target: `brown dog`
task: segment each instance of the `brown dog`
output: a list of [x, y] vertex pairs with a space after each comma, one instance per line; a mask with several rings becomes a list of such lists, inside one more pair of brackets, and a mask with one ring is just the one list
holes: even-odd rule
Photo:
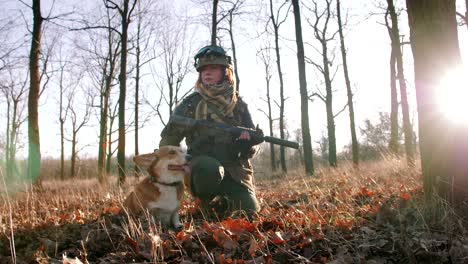
[[128, 209], [131, 214], [137, 215], [147, 209], [164, 226], [169, 227], [180, 228], [182, 225], [179, 219], [178, 211], [183, 193], [184, 189], [184, 179], [189, 172], [189, 168], [187, 163], [190, 159], [190, 155], [187, 155], [180, 147], [170, 146], [164, 146], [152, 153], [139, 155], [133, 158], [135, 164], [148, 172], [150, 176], [136, 185], [133, 192], [131, 192], [124, 202], [124, 206]]

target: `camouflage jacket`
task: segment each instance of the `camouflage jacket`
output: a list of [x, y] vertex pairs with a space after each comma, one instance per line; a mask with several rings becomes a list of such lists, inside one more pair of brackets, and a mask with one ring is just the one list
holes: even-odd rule
[[[249, 160], [258, 150], [258, 146], [244, 148], [241, 146], [237, 149], [237, 143], [233, 143], [231, 138], [227, 138], [217, 134], [213, 134], [215, 131], [207, 131], [184, 129], [174, 126], [169, 122], [165, 127], [161, 133], [161, 137], [160, 146], [169, 145], [179, 146], [180, 142], [185, 138], [188, 149], [188, 153], [194, 156], [201, 155], [207, 155], [219, 160], [229, 174], [237, 181], [249, 188], [253, 190], [253, 169]], [[232, 125], [241, 126], [249, 128], [255, 128], [249, 111], [246, 103], [239, 97], [237, 103], [233, 111], [233, 117], [227, 121]], [[198, 104], [202, 98], [200, 94], [194, 92], [183, 100], [174, 110], [173, 114], [191, 118], [195, 118], [195, 111]]]

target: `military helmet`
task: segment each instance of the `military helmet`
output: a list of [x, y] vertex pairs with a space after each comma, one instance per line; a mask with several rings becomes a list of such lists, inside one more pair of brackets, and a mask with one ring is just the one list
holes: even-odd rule
[[194, 57], [195, 62], [194, 63], [195, 68], [199, 72], [201, 68], [202, 67], [206, 65], [220, 65], [227, 66], [231, 65], [231, 57], [227, 55], [226, 54], [225, 50], [221, 47], [214, 45], [209, 45], [200, 49]]

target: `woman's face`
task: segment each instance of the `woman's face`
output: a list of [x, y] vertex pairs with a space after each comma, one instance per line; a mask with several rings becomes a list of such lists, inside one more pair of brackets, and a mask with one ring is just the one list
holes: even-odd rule
[[206, 65], [202, 67], [201, 72], [201, 79], [204, 85], [211, 85], [220, 83], [222, 81], [224, 72], [223, 69], [221, 65]]

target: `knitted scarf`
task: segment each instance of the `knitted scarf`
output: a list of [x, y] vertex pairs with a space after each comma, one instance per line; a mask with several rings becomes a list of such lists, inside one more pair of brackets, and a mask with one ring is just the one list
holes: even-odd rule
[[195, 119], [206, 119], [210, 116], [214, 120], [218, 122], [224, 122], [217, 114], [208, 107], [208, 103], [217, 108], [221, 114], [225, 117], [232, 117], [234, 108], [237, 102], [237, 94], [234, 90], [235, 88], [227, 81], [225, 81], [220, 84], [212, 85], [207, 85], [201, 84], [197, 89], [203, 99], [198, 104], [196, 108], [195, 115]]

